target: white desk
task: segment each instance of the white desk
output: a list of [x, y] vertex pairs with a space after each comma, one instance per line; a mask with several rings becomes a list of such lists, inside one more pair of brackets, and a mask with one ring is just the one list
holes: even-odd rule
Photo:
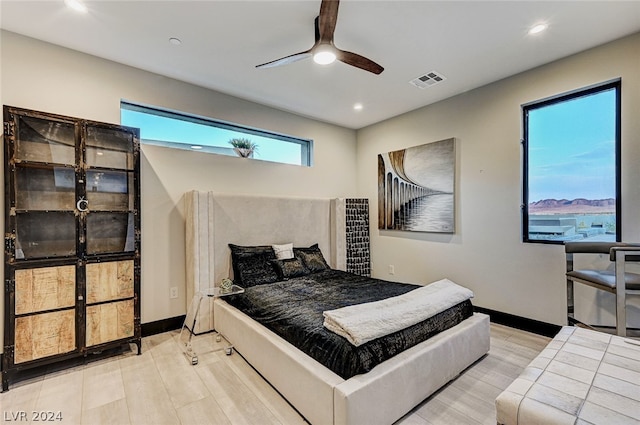
[[[198, 365], [198, 360], [197, 353], [193, 350], [192, 341], [193, 336], [202, 301], [205, 297], [214, 298], [244, 293], [244, 288], [234, 284], [231, 288], [226, 290], [219, 287], [216, 287], [202, 291], [197, 292], [194, 296], [186, 315], [179, 337], [179, 342], [184, 353], [190, 361], [192, 365]], [[229, 343], [224, 349], [227, 355], [231, 354], [233, 350], [233, 346]], [[224, 337], [218, 333], [215, 340], [219, 342]], [[211, 351], [217, 351], [222, 349], [220, 349]]]

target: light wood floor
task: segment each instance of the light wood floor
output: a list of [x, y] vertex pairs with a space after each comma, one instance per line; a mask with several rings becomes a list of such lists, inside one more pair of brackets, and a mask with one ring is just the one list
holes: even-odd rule
[[[0, 394], [0, 401], [3, 423], [22, 424], [31, 423], [32, 413], [43, 411], [60, 412], [62, 419], [56, 423], [73, 424], [161, 425], [166, 424], [196, 425], [203, 424], [305, 424], [304, 419], [236, 353], [227, 357], [223, 351], [211, 352], [213, 346], [220, 347], [211, 334], [198, 337], [196, 349], [199, 355], [199, 364], [193, 367], [181, 353], [175, 331], [143, 338], [143, 355], [137, 356], [133, 352], [14, 384], [8, 392]], [[494, 399], [547, 344], [550, 339], [498, 325], [491, 324], [491, 352], [399, 421], [401, 425], [454, 424], [496, 424]], [[26, 412], [27, 420], [14, 420], [21, 412]]]

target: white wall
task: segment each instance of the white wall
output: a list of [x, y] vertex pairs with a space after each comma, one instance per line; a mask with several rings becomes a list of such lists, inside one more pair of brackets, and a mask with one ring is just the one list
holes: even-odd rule
[[[521, 108], [522, 104], [620, 77], [622, 81], [622, 228], [624, 241], [640, 241], [640, 119], [640, 33], [618, 41], [556, 62], [368, 127], [358, 131], [358, 187], [360, 196], [371, 198], [372, 251], [373, 273], [377, 277], [425, 283], [446, 277], [471, 288], [476, 294], [475, 305], [550, 323], [566, 324], [566, 301], [563, 246], [521, 243], [521, 234]], [[457, 163], [456, 233], [452, 235], [383, 231], [377, 230], [377, 154], [444, 139], [456, 137]], [[640, 328], [640, 313], [636, 307], [630, 309], [630, 324]], [[604, 304], [612, 309], [612, 296], [605, 294]], [[395, 265], [395, 276], [388, 275], [388, 265]], [[577, 299], [582, 306], [593, 305], [588, 300]], [[423, 92], [427, 96], [435, 87]], [[611, 316], [604, 313], [605, 322]]]
[[[304, 197], [342, 197], [356, 195], [356, 136], [355, 131], [315, 121], [119, 64], [3, 31], [1, 35], [1, 104], [108, 122], [120, 123], [120, 99], [178, 110], [314, 140], [314, 167], [302, 167], [144, 145], [141, 158], [142, 214], [142, 324], [185, 314], [185, 266], [183, 194], [192, 189], [226, 192]], [[171, 286], [179, 287], [179, 299], [168, 299]]]

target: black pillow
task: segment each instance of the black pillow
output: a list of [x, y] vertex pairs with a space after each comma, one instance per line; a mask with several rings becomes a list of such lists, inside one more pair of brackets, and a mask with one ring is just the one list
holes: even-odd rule
[[307, 248], [294, 248], [294, 252], [295, 256], [301, 259], [306, 267], [312, 273], [318, 272], [326, 270], [330, 268], [323, 256], [323, 255], [317, 243]]
[[299, 258], [290, 258], [292, 259], [272, 260], [271, 262], [278, 275], [281, 280], [285, 280], [296, 277], [308, 275], [310, 272], [308, 268], [304, 265], [303, 261]]
[[275, 253], [270, 245], [266, 246], [242, 246], [229, 244], [231, 251], [232, 263], [234, 274], [234, 282], [241, 286], [247, 287], [275, 282], [279, 280], [276, 272], [270, 261], [276, 259]]

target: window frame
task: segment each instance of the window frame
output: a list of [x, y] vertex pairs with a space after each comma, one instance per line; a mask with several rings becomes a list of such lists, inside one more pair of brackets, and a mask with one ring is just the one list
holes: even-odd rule
[[522, 241], [528, 243], [537, 243], [563, 245], [565, 240], [531, 239], [529, 229], [529, 145], [529, 112], [533, 110], [560, 103], [573, 100], [613, 89], [615, 90], [615, 170], [615, 181], [616, 211], [615, 216], [616, 228], [615, 241], [620, 243], [622, 232], [622, 221], [621, 178], [622, 174], [621, 169], [621, 96], [622, 87], [621, 79], [617, 78], [606, 82], [578, 89], [540, 100], [531, 102], [521, 105], [522, 113], [523, 135], [522, 142], [522, 162], [523, 166], [522, 187], [522, 202], [521, 206], [522, 220]]
[[[301, 164], [295, 164], [273, 160], [263, 160], [259, 158], [248, 158], [262, 161], [273, 162], [282, 164], [306, 167], [313, 167], [313, 140], [288, 135], [233, 123], [211, 118], [147, 105], [140, 104], [125, 100], [120, 100], [120, 110], [125, 109], [136, 112], [151, 114], [167, 118], [182, 120], [191, 123], [219, 128], [249, 135], [253, 135], [295, 144], [300, 145], [301, 153]], [[177, 144], [182, 142], [167, 142], [166, 146], [175, 149], [181, 149], [176, 147], [170, 146], [168, 144]], [[188, 148], [190, 144], [184, 142], [185, 150], [199, 152]], [[216, 153], [204, 150], [199, 153]], [[141, 137], [140, 142], [144, 144], [144, 139]], [[226, 155], [218, 153], [216, 154], [226, 156]]]

